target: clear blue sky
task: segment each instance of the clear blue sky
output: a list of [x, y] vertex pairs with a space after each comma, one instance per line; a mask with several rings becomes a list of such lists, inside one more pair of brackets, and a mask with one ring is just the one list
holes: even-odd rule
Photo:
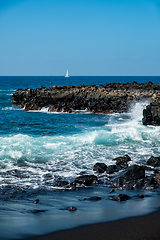
[[160, 76], [160, 0], [0, 0], [0, 76], [20, 76], [49, 76], [63, 76], [68, 68], [70, 76], [129, 76], [133, 75], [142, 76], [148, 75], [153, 76]]

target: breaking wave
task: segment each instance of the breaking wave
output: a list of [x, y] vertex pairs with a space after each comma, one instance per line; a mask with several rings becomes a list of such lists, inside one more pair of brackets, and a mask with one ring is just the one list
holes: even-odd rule
[[[39, 130], [39, 134], [32, 134], [32, 128], [27, 130], [28, 125], [23, 124], [21, 119], [21, 133], [10, 133], [0, 137], [0, 183], [4, 186], [8, 184], [13, 185], [18, 185], [23, 188], [54, 188], [54, 181], [59, 177], [71, 181], [82, 172], [93, 174], [93, 166], [97, 161], [106, 163], [108, 165], [113, 164], [112, 159], [121, 155], [128, 154], [134, 163], [145, 163], [148, 158], [152, 155], [158, 155], [160, 150], [160, 129], [157, 127], [142, 125], [142, 110], [147, 103], [136, 103], [128, 114], [95, 115], [77, 114], [74, 115], [66, 114], [59, 116], [55, 114], [51, 115], [46, 114], [43, 119], [38, 115], [36, 124], [41, 128], [42, 122], [46, 121], [45, 125], [45, 131], [55, 130], [50, 134], [44, 134]], [[38, 112], [29, 113], [29, 121], [33, 121], [32, 116], [37, 117]], [[25, 130], [23, 134], [23, 126]], [[57, 120], [57, 126], [55, 123]]]

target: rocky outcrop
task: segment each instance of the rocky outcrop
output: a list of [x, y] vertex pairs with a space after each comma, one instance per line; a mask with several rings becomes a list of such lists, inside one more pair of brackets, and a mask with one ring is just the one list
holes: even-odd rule
[[[132, 162], [131, 158], [126, 154], [126, 155], [115, 158], [116, 164], [107, 166], [105, 163], [96, 163], [93, 168], [97, 175], [83, 175], [78, 177], [70, 184], [70, 188], [74, 190], [78, 190], [78, 188], [84, 187], [97, 186], [101, 184], [106, 185], [112, 189], [110, 193], [114, 192], [114, 189], [122, 190], [144, 189], [149, 190], [153, 190], [159, 187], [160, 183], [160, 171], [158, 167], [159, 165], [160, 157], [155, 157], [151, 156], [146, 163], [146, 165], [142, 165], [132, 164], [128, 167], [128, 163]], [[126, 196], [120, 195], [120, 198], [114, 198], [110, 200], [123, 201], [122, 198]], [[83, 200], [99, 200], [96, 196], [92, 198], [87, 198]], [[153, 167], [146, 166], [150, 165]]]
[[26, 110], [39, 110], [44, 107], [48, 107], [48, 111], [62, 112], [73, 112], [76, 110], [86, 110], [93, 113], [102, 113], [123, 112], [127, 111], [132, 101], [135, 101], [145, 99], [150, 99], [151, 101], [157, 98], [160, 93], [160, 84], [156, 85], [150, 82], [143, 84], [139, 84], [136, 82], [131, 83], [122, 84], [118, 83], [107, 83], [104, 87], [103, 85], [95, 86], [96, 85], [88, 86], [83, 85], [75, 86], [64, 86], [60, 87], [58, 86], [54, 86], [47, 88], [43, 87], [43, 86], [37, 89], [30, 89], [28, 88], [24, 90], [20, 89], [13, 94], [13, 98], [12, 103], [22, 105], [20, 106]]
[[151, 104], [147, 106], [146, 109], [143, 110], [143, 116], [142, 123], [145, 125], [150, 125], [159, 126], [160, 124], [160, 99], [157, 99], [157, 100], [151, 103], [149, 103]]
[[117, 157], [118, 158], [113, 159], [113, 161], [116, 161], [116, 165], [112, 165], [108, 166], [104, 163], [100, 163], [98, 162], [93, 166], [93, 170], [98, 173], [102, 173], [107, 172], [109, 174], [111, 174], [118, 171], [122, 169], [126, 169], [128, 166], [128, 162], [132, 160], [131, 159], [126, 153], [126, 155]]

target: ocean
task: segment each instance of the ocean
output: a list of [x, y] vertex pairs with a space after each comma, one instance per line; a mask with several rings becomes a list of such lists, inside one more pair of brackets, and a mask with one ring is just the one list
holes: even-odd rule
[[[78, 85], [82, 84], [89, 85], [105, 85], [109, 82], [118, 82], [123, 83], [136, 81], [139, 83], [144, 83], [150, 81], [156, 84], [160, 82], [160, 77], [54, 77], [48, 77], [0, 77], [0, 204], [0, 239], [13, 239], [13, 233], [15, 239], [18, 239], [77, 226], [91, 223], [117, 219], [118, 218], [146, 213], [153, 210], [160, 205], [156, 199], [148, 198], [145, 203], [141, 201], [138, 207], [135, 207], [135, 201], [125, 204], [123, 213], [118, 211], [118, 205], [114, 206], [115, 202], [107, 205], [116, 209], [114, 217], [108, 214], [108, 219], [102, 212], [109, 211], [105, 203], [107, 197], [106, 195], [108, 190], [103, 186], [96, 189], [89, 188], [86, 193], [86, 189], [71, 193], [63, 191], [63, 187], [55, 184], [58, 180], [71, 182], [77, 177], [82, 174], [94, 174], [93, 167], [96, 162], [103, 162], [107, 165], [113, 164], [112, 160], [116, 157], [128, 154], [132, 160], [132, 164], [145, 164], [150, 156], [160, 156], [160, 127], [146, 126], [142, 125], [142, 111], [149, 102], [137, 102], [133, 105], [128, 113], [117, 114], [92, 114], [85, 111], [78, 111], [75, 113], [49, 113], [45, 107], [40, 111], [24, 111], [18, 106], [11, 103], [13, 93], [20, 88], [38, 88], [42, 86], [49, 87], [55, 85], [61, 86], [66, 85]], [[99, 194], [103, 197], [102, 204], [97, 205], [98, 212], [93, 216], [92, 202], [86, 210], [86, 204], [78, 199], [94, 194]], [[81, 209], [78, 214], [73, 212], [74, 217], [65, 212], [58, 210], [69, 204], [75, 204], [79, 205]], [[34, 199], [41, 197], [40, 203], [38, 207], [45, 209], [46, 213], [40, 213], [35, 217], [29, 212], [35, 208]], [[89, 217], [82, 221], [85, 211], [90, 213]], [[146, 208], [153, 200], [152, 209]], [[10, 219], [13, 219], [14, 224], [10, 226]], [[39, 230], [39, 226], [43, 224], [44, 227]], [[10, 234], [6, 229], [10, 228]], [[126, 214], [125, 209], [129, 209]], [[67, 222], [69, 217], [70, 224]], [[56, 225], [52, 223], [56, 221]]]

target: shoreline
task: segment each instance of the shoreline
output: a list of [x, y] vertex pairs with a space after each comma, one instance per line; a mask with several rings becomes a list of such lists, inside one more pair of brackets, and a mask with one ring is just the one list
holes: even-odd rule
[[[90, 189], [83, 189], [78, 191], [66, 192], [59, 192], [46, 195], [46, 194], [30, 196], [21, 200], [10, 200], [3, 208], [4, 211], [1, 217], [1, 232], [0, 239], [4, 240], [15, 239], [41, 240], [78, 239], [96, 239], [104, 240], [102, 237], [98, 238], [100, 232], [104, 233], [104, 237], [106, 229], [112, 228], [113, 234], [115, 231], [121, 231], [119, 228], [119, 224], [124, 221], [130, 219], [137, 219], [150, 216], [160, 209], [160, 197], [158, 192], [146, 191], [145, 192], [139, 191], [123, 191], [131, 196], [131, 200], [119, 202], [110, 200], [110, 192], [106, 193], [106, 188], [94, 189], [88, 188]], [[84, 197], [96, 196], [94, 195], [101, 196], [101, 201], [83, 201]], [[77, 211], [67, 211], [69, 206], [73, 206], [77, 208]], [[137, 199], [136, 196], [143, 193], [145, 197]], [[103, 238], [106, 239], [117, 239], [109, 232], [111, 238]], [[156, 218], [156, 219], [160, 219], [160, 211]], [[115, 195], [119, 194], [121, 190], [117, 190]], [[124, 223], [124, 228], [122, 225], [122, 230], [126, 228]], [[36, 204], [36, 199], [40, 200]], [[20, 206], [18, 211], [17, 204]], [[146, 224], [143, 229], [147, 228]], [[96, 238], [93, 237], [98, 234]], [[87, 237], [91, 235], [91, 238]], [[127, 239], [126, 237], [121, 239]], [[76, 233], [78, 237], [76, 238]]]
[[96, 224], [86, 225], [80, 227], [64, 230], [51, 233], [44, 235], [43, 235], [25, 239], [28, 240], [62, 240], [66, 239], [73, 240], [82, 240], [80, 239], [86, 240], [90, 239], [95, 240], [107, 240], [105, 239], [114, 240], [140, 240], [144, 239], [147, 240], [151, 240], [160, 239], [160, 230], [159, 225], [160, 215], [160, 211], [158, 208], [158, 210], [152, 213], [146, 215], [135, 217], [131, 217], [119, 220], [108, 222], [100, 223]]

